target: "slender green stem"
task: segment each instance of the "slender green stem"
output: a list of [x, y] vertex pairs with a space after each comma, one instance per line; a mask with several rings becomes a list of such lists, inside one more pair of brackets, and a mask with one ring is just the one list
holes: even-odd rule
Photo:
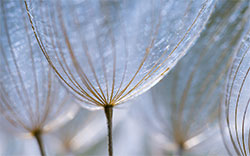
[[105, 106], [104, 109], [107, 121], [108, 135], [108, 148], [109, 156], [113, 156], [113, 150], [112, 135], [112, 124], [113, 110], [113, 106], [107, 105], [109, 106]]
[[41, 133], [40, 131], [36, 131], [33, 133], [36, 140], [38, 144], [40, 150], [41, 156], [45, 156], [45, 151], [42, 138]]

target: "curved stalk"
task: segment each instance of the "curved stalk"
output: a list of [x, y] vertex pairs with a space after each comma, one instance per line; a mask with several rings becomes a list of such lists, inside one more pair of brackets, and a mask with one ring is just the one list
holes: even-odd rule
[[109, 106], [105, 106], [104, 109], [107, 121], [108, 135], [108, 148], [109, 156], [113, 156], [113, 150], [112, 135], [112, 124], [113, 110], [113, 106], [107, 105]]
[[41, 156], [45, 156], [45, 151], [42, 138], [41, 133], [40, 131], [37, 131], [33, 133], [34, 136], [38, 144], [41, 155]]
[[184, 151], [183, 145], [179, 145], [177, 153], [178, 156], [182, 156]]

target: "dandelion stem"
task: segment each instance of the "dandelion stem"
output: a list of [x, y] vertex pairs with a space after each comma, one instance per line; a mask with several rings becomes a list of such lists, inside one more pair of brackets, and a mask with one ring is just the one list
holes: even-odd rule
[[183, 149], [179, 148], [177, 152], [177, 154], [178, 156], [182, 156], [183, 154]]
[[108, 135], [108, 148], [109, 156], [113, 156], [113, 150], [112, 135], [112, 122], [113, 110], [113, 106], [109, 105], [107, 106], [105, 106], [104, 109], [107, 121]]
[[41, 156], [45, 156], [45, 152], [43, 142], [41, 135], [41, 132], [39, 131], [35, 131], [33, 134], [38, 144], [40, 150]]
[[177, 154], [178, 156], [182, 156], [183, 154], [184, 147], [182, 143], [181, 143], [178, 148]]

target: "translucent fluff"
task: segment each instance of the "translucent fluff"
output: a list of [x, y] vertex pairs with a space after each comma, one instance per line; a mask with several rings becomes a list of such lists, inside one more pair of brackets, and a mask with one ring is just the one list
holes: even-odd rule
[[[170, 71], [169, 75], [152, 89], [152, 105], [145, 105], [146, 99], [143, 104], [148, 117], [146, 120], [152, 119], [152, 126], [153, 140], [151, 145], [153, 152], [159, 153], [155, 155], [163, 155], [167, 153], [171, 153], [175, 155], [188, 154], [194, 155], [195, 151], [199, 155], [213, 155], [214, 150], [218, 150], [216, 154], [222, 155], [226, 153], [226, 150], [223, 151], [223, 142], [217, 149], [218, 142], [215, 147], [213, 141], [220, 136], [218, 123], [219, 107], [223, 100], [227, 74], [232, 62], [232, 58], [235, 51], [239, 46], [242, 39], [249, 27], [249, 20], [250, 15], [248, 9], [248, 2], [244, 1], [234, 1], [229, 3], [227, 0], [223, 0], [218, 2], [205, 30], [201, 34], [197, 41], [189, 50], [186, 56]], [[208, 146], [213, 148], [202, 148], [204, 142], [208, 142]]]
[[57, 127], [73, 117], [78, 108], [72, 99], [72, 98], [61, 85], [43, 55], [36, 41], [28, 20], [28, 17], [26, 13], [24, 3], [17, 1], [1, 1], [0, 10], [0, 32], [1, 36], [0, 41], [0, 110], [2, 115], [13, 125], [22, 132], [28, 132], [33, 133], [37, 131], [46, 132]]
[[228, 82], [226, 90], [225, 102], [222, 108], [222, 132], [228, 152], [232, 155], [248, 155], [250, 148], [250, 143], [249, 141], [250, 135], [249, 127], [250, 129], [249, 118], [249, 110], [250, 98], [249, 94], [250, 90], [250, 48], [250, 30], [245, 36], [245, 37], [241, 43], [241, 45], [236, 54], [233, 65], [230, 71], [228, 78]]
[[71, 91], [76, 96], [83, 101], [83, 105], [88, 104], [95, 106], [102, 107], [109, 105], [114, 106], [124, 102], [146, 91], [159, 81], [177, 62], [185, 54], [192, 43], [196, 40], [208, 19], [214, 7], [214, 0], [199, 1], [173, 0], [144, 0], [130, 1], [120, 0], [116, 1], [110, 0], [99, 0], [95, 1], [89, 0], [64, 0], [60, 1], [26, 1], [27, 9], [33, 29], [42, 50], [47, 59], [64, 83]]

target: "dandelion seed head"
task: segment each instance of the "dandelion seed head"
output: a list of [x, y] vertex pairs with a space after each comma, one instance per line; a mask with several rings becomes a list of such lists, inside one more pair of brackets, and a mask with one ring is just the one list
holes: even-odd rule
[[[43, 129], [52, 122], [58, 126], [70, 118], [77, 110], [78, 109], [73, 99], [61, 85], [52, 71], [44, 56], [42, 54], [34, 37], [34, 33], [30, 27], [24, 4], [18, 1], [1, 1], [0, 6], [1, 35], [0, 46], [0, 109], [2, 116], [6, 119], [18, 130], [29, 133], [32, 133], [36, 131], [48, 131]], [[66, 115], [71, 112], [71, 116]], [[60, 121], [57, 119], [60, 115]], [[53, 129], [51, 125], [49, 129]]]
[[[178, 156], [178, 152], [203, 154], [209, 153], [209, 150], [199, 149], [205, 142], [210, 142], [214, 136], [220, 136], [218, 122], [220, 104], [223, 104], [224, 98], [224, 89], [227, 85], [226, 80], [232, 63], [232, 59], [234, 52], [239, 46], [242, 38], [247, 31], [249, 24], [246, 19], [249, 15], [246, 9], [245, 2], [234, 2], [230, 4], [226, 1], [220, 1], [214, 11], [206, 27], [206, 31], [202, 32], [198, 40], [193, 45], [188, 52], [176, 66], [171, 70], [167, 76], [153, 88], [150, 93], [142, 97], [141, 105], [141, 109], [144, 109], [147, 117], [145, 119], [147, 128], [149, 121], [152, 125], [149, 131], [151, 136], [161, 134], [163, 140], [167, 140], [169, 144], [175, 144], [177, 148], [174, 151], [167, 146], [161, 147], [162, 142], [152, 141], [152, 150], [167, 151]], [[243, 14], [228, 24], [228, 19], [240, 13]], [[230, 33], [240, 24], [241, 29]], [[151, 99], [145, 98], [151, 94]], [[226, 153], [226, 149], [219, 152]], [[230, 106], [228, 109], [232, 109]]]
[[249, 32], [247, 32], [239, 47], [236, 51], [236, 55], [228, 77], [228, 84], [226, 90], [225, 104], [222, 105], [221, 122], [221, 127], [225, 145], [227, 149], [230, 154], [247, 155], [249, 151], [249, 131], [250, 125], [248, 121], [249, 117], [249, 110], [250, 98], [249, 94], [250, 90], [249, 85], [250, 87], [250, 78], [249, 74], [250, 70], [250, 62], [249, 64], [250, 56], [250, 47]]
[[[193, 1], [191, 2], [182, 1], [178, 2], [174, 1], [153, 1], [149, 0], [137, 1], [75, 1], [31, 2], [27, 1], [27, 10], [33, 17], [30, 21], [34, 27], [34, 31], [41, 46], [43, 52], [54, 69], [62, 80], [75, 96], [81, 99], [85, 103], [95, 106], [102, 107], [108, 105], [116, 105], [124, 102], [146, 91], [159, 81], [177, 62], [186, 52], [188, 48], [195, 40], [199, 34], [208, 18], [214, 5], [214, 0], [208, 0], [204, 2]], [[37, 8], [32, 11], [28, 8]], [[46, 31], [46, 27], [51, 28]]]

